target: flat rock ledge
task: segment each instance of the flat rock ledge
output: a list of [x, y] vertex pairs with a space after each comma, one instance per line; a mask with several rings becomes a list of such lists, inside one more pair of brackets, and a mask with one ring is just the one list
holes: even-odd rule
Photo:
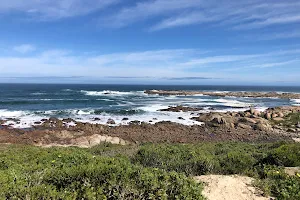
[[[43, 141], [39, 141], [35, 146], [46, 147], [44, 148], [55, 147], [71, 147], [90, 148], [94, 146], [96, 146], [102, 143], [109, 143], [119, 145], [126, 145], [130, 144], [130, 143], [118, 137], [112, 137], [107, 135], [103, 135], [95, 134], [94, 135], [88, 136], [83, 136], [71, 139], [68, 143], [62, 143], [58, 142], [52, 143], [44, 143]], [[68, 131], [63, 131], [66, 132]]]
[[180, 90], [176, 91], [168, 90], [147, 90], [143, 93], [149, 94], [153, 94], [165, 96], [174, 95], [179, 96], [183, 96], [202, 95], [210, 96], [223, 97], [230, 96], [237, 97], [241, 97], [260, 98], [273, 98], [292, 99], [300, 99], [300, 93], [288, 93], [268, 92], [216, 92], [196, 91], [188, 91]]

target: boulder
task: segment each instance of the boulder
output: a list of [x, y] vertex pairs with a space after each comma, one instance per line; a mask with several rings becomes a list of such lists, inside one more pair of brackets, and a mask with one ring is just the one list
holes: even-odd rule
[[89, 140], [90, 146], [95, 146], [101, 143], [101, 135], [95, 134], [91, 136], [90, 135]]
[[272, 116], [270, 117], [275, 118], [279, 116], [275, 113], [272, 113]]
[[296, 131], [296, 129], [290, 128], [286, 131], [295, 133]]
[[86, 148], [90, 146], [90, 144], [87, 138], [88, 137], [81, 137], [77, 138], [71, 140], [72, 145], [78, 146], [81, 147], [86, 147]]
[[272, 116], [271, 113], [266, 113], [265, 116], [266, 119], [269, 120], [273, 117]]
[[257, 117], [261, 116], [261, 112], [256, 110], [255, 111], [253, 114], [255, 116], [259, 116]]
[[258, 123], [254, 120], [250, 118], [244, 117], [246, 118], [241, 118], [240, 121], [241, 122], [249, 123], [254, 124]]
[[255, 130], [266, 131], [272, 131], [272, 126], [268, 124], [259, 123], [255, 125], [254, 128]]
[[251, 115], [251, 113], [249, 112], [245, 112], [245, 116], [244, 114], [245, 117], [250, 117]]
[[110, 143], [111, 143], [111, 142], [113, 139], [111, 136], [107, 136], [105, 142]]
[[248, 125], [240, 123], [238, 123], [237, 127], [239, 127], [243, 129], [252, 129], [252, 127]]
[[116, 124], [114, 120], [112, 119], [108, 119], [107, 122], [107, 124]]
[[275, 121], [283, 121], [284, 119], [280, 117], [276, 117], [272, 119]]
[[220, 124], [226, 124], [226, 120], [221, 116], [219, 116], [215, 115], [217, 116], [212, 116], [212, 120], [209, 122]]
[[283, 118], [284, 116], [285, 115], [281, 112], [279, 112], [278, 115], [278, 117]]
[[125, 140], [121, 139], [120, 140], [120, 145], [124, 145], [122, 146], [126, 145], [126, 144]]
[[300, 122], [298, 122], [296, 126], [298, 128], [300, 128]]
[[111, 141], [112, 144], [120, 144], [120, 138], [116, 137], [113, 137]]

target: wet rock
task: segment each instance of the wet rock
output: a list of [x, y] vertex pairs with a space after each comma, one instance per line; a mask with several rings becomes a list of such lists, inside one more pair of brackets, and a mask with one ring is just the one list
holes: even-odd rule
[[107, 122], [107, 124], [112, 124], [110, 125], [115, 124], [117, 123], [112, 119], [108, 119]]
[[140, 121], [136, 120], [132, 121], [130, 121], [129, 124], [132, 125], [140, 125], [142, 123]]
[[69, 123], [74, 122], [76, 121], [71, 118], [65, 118], [67, 119], [63, 119], [62, 122]]
[[121, 120], [123, 121], [128, 121], [130, 119], [126, 117]]
[[177, 106], [173, 107], [170, 107], [166, 109], [162, 109], [158, 111], [162, 111], [177, 112], [183, 112], [194, 111], [198, 111], [203, 110], [202, 108], [198, 108], [183, 106]]
[[182, 117], [178, 117], [179, 120], [186, 120]]
[[94, 121], [100, 121], [101, 119], [96, 117], [95, 119], [94, 117]]

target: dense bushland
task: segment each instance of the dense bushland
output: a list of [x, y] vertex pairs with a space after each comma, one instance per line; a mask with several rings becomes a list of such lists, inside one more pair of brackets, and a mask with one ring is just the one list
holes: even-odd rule
[[266, 195], [271, 195], [281, 199], [300, 199], [300, 174], [295, 174], [295, 176], [289, 176], [283, 171], [284, 167], [300, 167], [300, 144], [294, 143], [273, 143], [261, 144], [239, 143], [227, 143], [216, 143], [188, 144], [149, 144], [142, 146], [134, 158], [134, 162], [149, 167], [154, 167], [170, 171], [182, 172], [188, 175], [217, 174], [241, 174], [255, 177], [257, 181], [256, 185], [262, 189]]
[[0, 152], [0, 199], [184, 199], [204, 199], [201, 195], [202, 186], [184, 175], [174, 172], [168, 172], [158, 169], [144, 167], [130, 163], [129, 159], [118, 157], [107, 157], [94, 155], [86, 150], [74, 148], [58, 148], [44, 149], [33, 147], [25, 146], [23, 147], [8, 147]]
[[284, 172], [284, 167], [295, 167], [300, 166], [300, 144], [292, 143], [275, 143], [259, 144], [222, 142], [224, 143], [176, 144], [152, 144], [121, 146], [109, 144], [103, 144], [90, 149], [68, 148], [53, 148], [45, 149], [28, 146], [4, 146], [0, 148], [0, 199], [204, 199], [201, 195], [202, 185], [194, 182], [189, 176], [208, 174], [242, 174], [251, 176], [256, 178], [256, 185], [264, 190], [266, 195], [271, 195], [281, 199], [300, 199], [300, 174], [291, 177]]

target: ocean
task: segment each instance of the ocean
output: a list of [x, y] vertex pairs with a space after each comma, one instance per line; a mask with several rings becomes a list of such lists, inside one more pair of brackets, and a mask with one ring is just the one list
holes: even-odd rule
[[[194, 112], [180, 113], [163, 112], [158, 110], [173, 106], [180, 105], [203, 108], [202, 112], [206, 112], [217, 111], [221, 112], [232, 111], [242, 111], [254, 107], [261, 110], [271, 107], [289, 105], [296, 105], [300, 106], [300, 99], [256, 98], [217, 97], [194, 95], [196, 96], [168, 96], [148, 95], [144, 93], [144, 90], [152, 89], [163, 90], [195, 90], [221, 92], [222, 91], [246, 91], [267, 92], [271, 91], [300, 93], [300, 87], [238, 86], [188, 86], [144, 85], [96, 85], [74, 84], [70, 85], [64, 84], [0, 84], [0, 119], [5, 121], [3, 125], [9, 125], [16, 128], [29, 128], [39, 121], [52, 117], [61, 118], [71, 118], [79, 121], [93, 123], [106, 124], [108, 119], [113, 119], [117, 125], [126, 124], [130, 121], [138, 120], [150, 123], [155, 123], [161, 121], [170, 121], [190, 125], [199, 123], [189, 119], [193, 116], [199, 114]], [[130, 120], [123, 120], [127, 118]]]

